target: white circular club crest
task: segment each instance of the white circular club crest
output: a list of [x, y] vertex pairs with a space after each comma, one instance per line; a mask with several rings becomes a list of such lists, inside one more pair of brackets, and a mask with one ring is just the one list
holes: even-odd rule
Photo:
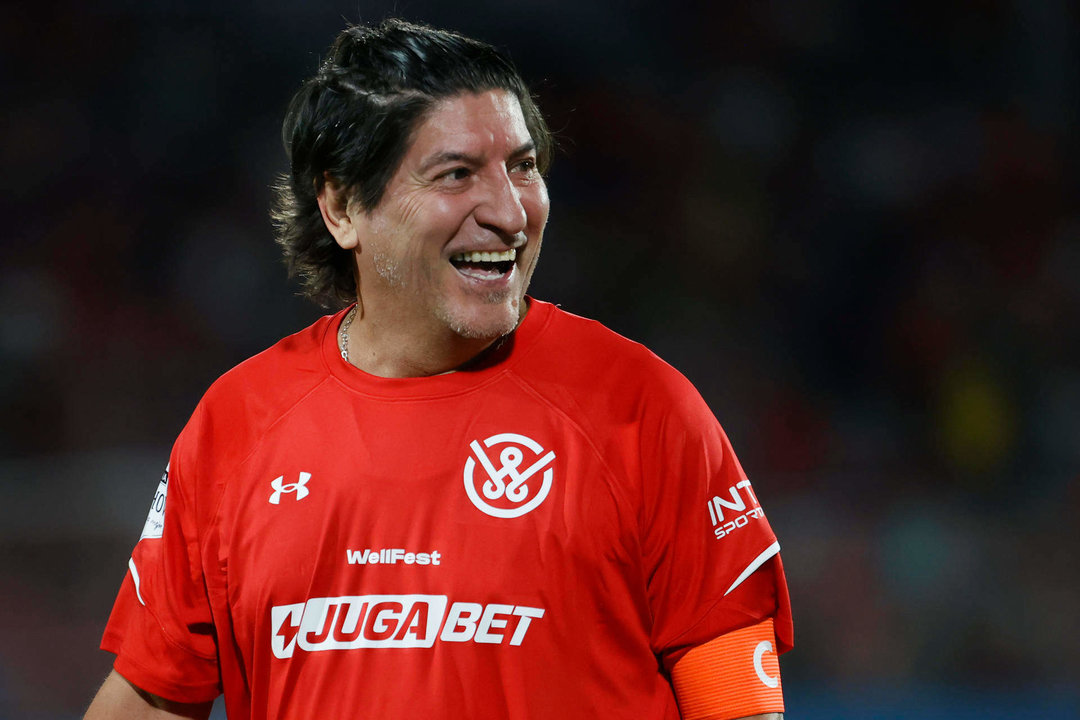
[[[511, 518], [522, 516], [539, 506], [547, 496], [552, 486], [554, 469], [551, 464], [555, 457], [554, 451], [545, 451], [541, 445], [527, 436], [511, 433], [504, 433], [491, 436], [481, 442], [474, 440], [470, 443], [471, 454], [466, 460], [463, 473], [465, 489], [470, 500], [479, 510], [492, 517]], [[475, 472], [478, 464], [482, 467], [482, 472]]]

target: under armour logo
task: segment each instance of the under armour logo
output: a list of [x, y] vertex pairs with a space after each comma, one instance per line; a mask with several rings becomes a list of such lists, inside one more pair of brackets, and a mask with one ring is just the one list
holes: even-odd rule
[[[556, 456], [554, 451], [545, 452], [540, 444], [525, 436], [511, 433], [504, 433], [489, 437], [481, 443], [475, 440], [470, 443], [472, 454], [466, 461], [464, 469], [464, 481], [467, 494], [475, 506], [484, 513], [494, 517], [511, 518], [523, 515], [538, 506], [546, 497], [552, 485], [554, 469], [550, 465]], [[478, 461], [488, 476], [478, 489], [474, 472]], [[500, 466], [496, 467], [487, 451], [497, 446], [503, 446], [497, 455]], [[530, 484], [528, 480], [542, 471], [539, 487], [535, 483]], [[533, 456], [526, 461], [526, 450]]]
[[306, 487], [307, 482], [311, 479], [311, 474], [307, 472], [299, 472], [299, 481], [295, 483], [284, 484], [284, 476], [279, 476], [270, 483], [274, 491], [269, 498], [269, 503], [276, 505], [280, 503], [282, 494], [295, 492], [297, 501], [301, 500], [307, 496], [310, 492]]

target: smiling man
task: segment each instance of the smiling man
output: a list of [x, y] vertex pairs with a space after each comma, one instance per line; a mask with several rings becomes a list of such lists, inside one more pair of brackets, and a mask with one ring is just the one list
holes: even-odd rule
[[118, 657], [86, 718], [205, 717], [222, 691], [229, 718], [775, 718], [784, 710], [777, 656], [792, 645], [791, 619], [778, 543], [723, 431], [688, 380], [639, 345], [525, 294], [539, 256], [550, 203], [543, 175], [551, 156], [551, 137], [528, 91], [509, 61], [492, 47], [459, 35], [397, 20], [374, 27], [350, 27], [339, 36], [319, 71], [289, 105], [283, 135], [292, 166], [280, 185], [275, 217], [288, 264], [312, 299], [341, 309], [228, 372], [210, 388], [175, 444], [105, 632], [102, 647]]
[[318, 200], [324, 221], [338, 246], [354, 253], [363, 289], [345, 321], [352, 360], [360, 369], [384, 377], [424, 376], [449, 371], [476, 357], [495, 339], [511, 334], [526, 313], [525, 292], [535, 267], [548, 214], [548, 195], [538, 166], [537, 151], [515, 93], [496, 89], [438, 99], [430, 108], [376, 207], [368, 209], [329, 175]]

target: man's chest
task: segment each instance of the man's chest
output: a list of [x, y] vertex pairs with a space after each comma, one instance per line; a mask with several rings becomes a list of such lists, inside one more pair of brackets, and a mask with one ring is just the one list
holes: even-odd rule
[[267, 644], [277, 659], [334, 649], [433, 647], [437, 642], [519, 646], [542, 634], [544, 644], [568, 640], [588, 622], [601, 622], [608, 606], [636, 617], [643, 585], [638, 564], [635, 496], [627, 481], [613, 474], [587, 435], [571, 419], [540, 406], [521, 404], [511, 413], [503, 402], [489, 405], [384, 405], [375, 409], [347, 405], [326, 414], [299, 413], [276, 426], [229, 481], [220, 512], [223, 563], [237, 639], [255, 655]]

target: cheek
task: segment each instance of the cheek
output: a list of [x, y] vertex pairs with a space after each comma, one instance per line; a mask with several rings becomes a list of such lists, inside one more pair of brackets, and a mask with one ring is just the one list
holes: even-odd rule
[[422, 194], [417, 192], [401, 193], [395, 200], [395, 207], [390, 220], [400, 227], [406, 229], [412, 227], [422, 219], [425, 211], [425, 202]]
[[413, 250], [418, 253], [428, 250], [433, 246], [440, 248], [456, 235], [464, 221], [468, 216], [472, 206], [464, 195], [457, 196], [444, 196], [428, 197], [409, 204], [401, 215], [402, 226], [415, 246]]
[[549, 212], [549, 198], [546, 185], [541, 181], [535, 185], [529, 187], [527, 192], [521, 193], [521, 202], [526, 211], [529, 226], [537, 230], [542, 231], [546, 224]]

